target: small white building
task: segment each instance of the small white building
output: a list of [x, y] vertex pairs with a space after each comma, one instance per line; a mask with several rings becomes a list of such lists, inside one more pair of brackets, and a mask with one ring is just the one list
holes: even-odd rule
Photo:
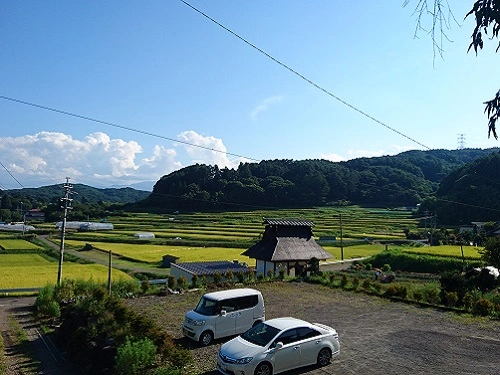
[[155, 237], [154, 233], [150, 232], [139, 232], [134, 234], [134, 237], [140, 239], [151, 239], [155, 238]]

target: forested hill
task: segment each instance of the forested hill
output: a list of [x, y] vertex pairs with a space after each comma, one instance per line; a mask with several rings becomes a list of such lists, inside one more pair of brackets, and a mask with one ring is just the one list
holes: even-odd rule
[[438, 214], [439, 221], [454, 224], [469, 224], [474, 221], [481, 222], [498, 222], [500, 217], [500, 175], [498, 171], [500, 164], [500, 153], [495, 153], [475, 160], [453, 171], [443, 179], [435, 196], [426, 199], [422, 202], [421, 210]]
[[152, 193], [147, 199], [130, 207], [157, 211], [174, 210], [221, 210], [266, 207], [270, 208], [307, 207], [329, 204], [354, 204], [400, 206], [414, 206], [428, 196], [435, 194], [441, 181], [450, 173], [479, 158], [499, 152], [500, 148], [484, 149], [411, 151], [392, 156], [355, 159], [343, 162], [334, 162], [323, 160], [270, 160], [257, 163], [241, 163], [237, 169], [220, 169], [216, 166], [198, 164], [184, 168], [162, 177], [155, 185]]
[[[139, 190], [127, 187], [125, 188], [95, 188], [87, 185], [79, 184], [73, 184], [73, 193], [72, 198], [75, 202], [84, 204], [89, 203], [107, 202], [110, 203], [127, 203], [140, 201], [148, 196], [151, 192]], [[63, 184], [39, 187], [37, 188], [26, 188], [9, 190], [5, 190], [2, 195], [7, 195], [15, 201], [24, 200], [25, 208], [44, 206], [48, 203], [57, 203], [63, 197], [65, 192], [63, 188]]]

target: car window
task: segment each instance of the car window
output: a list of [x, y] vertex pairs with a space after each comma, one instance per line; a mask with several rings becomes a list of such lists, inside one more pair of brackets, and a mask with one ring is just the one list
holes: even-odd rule
[[301, 328], [297, 328], [298, 336], [299, 336], [299, 340], [302, 340], [311, 338], [322, 335], [321, 334], [319, 331], [318, 331], [308, 327], [299, 327]]
[[299, 340], [299, 337], [296, 329], [292, 328], [280, 334], [275, 340], [273, 344], [275, 346], [277, 342], [281, 342], [285, 345], [292, 343]]
[[220, 300], [221, 310], [225, 310], [227, 312], [231, 312], [235, 310], [236, 308], [236, 299], [230, 299], [221, 301]]
[[204, 297], [202, 297], [194, 311], [200, 314], [209, 316], [218, 314], [220, 310], [217, 301], [211, 300]]
[[266, 346], [279, 332], [279, 330], [264, 323], [261, 323], [250, 329], [241, 335], [241, 339], [242, 338], [254, 344], [262, 346]]

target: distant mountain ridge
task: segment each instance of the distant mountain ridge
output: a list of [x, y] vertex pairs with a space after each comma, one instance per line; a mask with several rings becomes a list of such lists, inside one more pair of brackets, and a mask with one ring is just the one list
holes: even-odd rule
[[[82, 203], [96, 203], [100, 201], [112, 203], [132, 203], [140, 201], [146, 198], [151, 192], [143, 190], [138, 190], [130, 187], [118, 188], [96, 188], [82, 184], [73, 184], [72, 197], [75, 202]], [[56, 202], [63, 197], [65, 192], [63, 188], [63, 184], [52, 185], [35, 188], [26, 188], [7, 190], [2, 191], [14, 198], [22, 199], [24, 197], [28, 197], [32, 200], [39, 202]]]

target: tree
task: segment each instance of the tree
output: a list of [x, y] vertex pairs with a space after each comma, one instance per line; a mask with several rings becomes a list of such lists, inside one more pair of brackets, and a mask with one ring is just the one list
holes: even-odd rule
[[483, 260], [489, 265], [500, 268], [500, 237], [490, 237], [485, 244], [484, 249], [480, 250], [481, 255]]
[[[463, 17], [466, 18], [473, 15], [476, 21], [476, 25], [472, 33], [471, 38], [472, 39], [467, 52], [473, 47], [477, 55], [478, 49], [484, 48], [483, 35], [491, 35], [490, 39], [499, 38], [500, 30], [500, 0], [475, 0], [471, 10]], [[438, 51], [441, 56], [443, 51], [442, 44], [443, 38], [447, 40], [446, 31], [450, 25], [450, 19], [455, 19], [447, 0], [434, 0], [432, 9], [430, 9], [427, 0], [418, 0], [415, 10], [417, 14], [417, 19], [416, 34], [423, 29], [422, 22], [423, 17], [430, 14], [432, 17], [432, 24], [430, 32], [433, 42], [434, 52]], [[488, 117], [488, 138], [492, 134], [497, 140], [496, 123], [500, 116], [500, 89], [491, 100], [484, 102], [485, 106], [485, 111]], [[408, 5], [412, 0], [405, 0], [403, 6]], [[496, 51], [497, 53], [500, 48], [500, 40]]]

